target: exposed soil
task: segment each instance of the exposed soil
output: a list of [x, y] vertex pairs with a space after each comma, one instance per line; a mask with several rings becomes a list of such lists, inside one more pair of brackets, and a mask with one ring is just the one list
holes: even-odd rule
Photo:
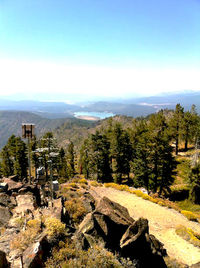
[[108, 197], [109, 199], [118, 203], [127, 208], [131, 216], [136, 220], [141, 217], [148, 219], [149, 223], [149, 232], [155, 236], [159, 240], [163, 243], [166, 249], [169, 256], [174, 259], [185, 264], [190, 265], [200, 262], [200, 249], [194, 246], [190, 243], [186, 241], [179, 236], [175, 233], [175, 229], [177, 225], [182, 225], [190, 228], [199, 233], [200, 233], [200, 224], [195, 222], [190, 221], [178, 212], [172, 209], [160, 206], [149, 201], [143, 199], [127, 192], [117, 190], [112, 188], [98, 187], [91, 187], [91, 194], [97, 198], [101, 198], [104, 196]]

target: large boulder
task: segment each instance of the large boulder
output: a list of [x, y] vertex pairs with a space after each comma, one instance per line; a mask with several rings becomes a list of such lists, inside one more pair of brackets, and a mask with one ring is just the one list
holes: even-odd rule
[[197, 263], [192, 265], [191, 264], [190, 268], [200, 268], [200, 262]]
[[7, 225], [12, 215], [8, 207], [0, 206], [0, 227], [5, 226]]
[[34, 211], [37, 206], [35, 198], [33, 195], [34, 194], [29, 193], [31, 194], [22, 195], [18, 195], [16, 196], [17, 206], [14, 210], [14, 212], [18, 214], [27, 212], [28, 211]]
[[134, 220], [130, 216], [127, 209], [119, 204], [114, 202], [110, 200], [106, 197], [103, 197], [99, 202], [94, 212], [93, 211], [93, 215], [95, 226], [95, 227], [98, 231], [99, 234], [104, 237], [105, 243], [106, 241], [105, 246], [114, 250], [118, 250], [120, 246], [120, 240], [123, 235], [129, 226], [134, 223]]
[[126, 208], [112, 201], [105, 197], [103, 197], [99, 202], [95, 210], [87, 215], [81, 223], [74, 237], [78, 245], [85, 249], [86, 248], [93, 247], [94, 244], [99, 242], [111, 251], [120, 253], [121, 256], [128, 257], [138, 265], [137, 267], [147, 268], [151, 262], [153, 268], [154, 267], [165, 268], [166, 266], [163, 257], [167, 252], [163, 249], [163, 244], [158, 241], [155, 237], [149, 234], [148, 220], [142, 218], [136, 221], [131, 218]]
[[9, 267], [9, 263], [7, 261], [5, 252], [4, 252], [0, 250], [0, 268], [5, 268]]
[[44, 262], [44, 260], [50, 248], [49, 247], [48, 240], [47, 242], [46, 236], [41, 236], [38, 240], [38, 241], [29, 246], [23, 253], [23, 267], [26, 268], [36, 268], [41, 267], [39, 268], [45, 267]]
[[115, 250], [120, 250], [120, 240], [122, 236], [127, 229], [134, 221], [130, 216], [126, 208], [110, 200], [106, 197], [103, 197], [99, 202], [96, 208], [93, 212], [86, 215], [86, 216], [80, 225], [78, 230], [76, 234], [76, 237], [85, 239], [82, 244], [92, 246], [93, 243], [101, 241], [106, 247]]
[[58, 219], [61, 220], [62, 220], [63, 216], [63, 206], [62, 199], [60, 198], [56, 199], [52, 200], [54, 201], [49, 202], [48, 207], [44, 208], [42, 211], [42, 213], [45, 218], [49, 217], [53, 217]]
[[0, 193], [0, 206], [3, 206], [8, 207], [11, 202], [10, 196], [4, 193]]
[[18, 192], [21, 187], [22, 189], [23, 185], [21, 182], [18, 182], [14, 180], [11, 178], [4, 178], [3, 181], [5, 183], [9, 186], [8, 187], [7, 191], [10, 193], [14, 192]]
[[3, 182], [1, 183], [0, 184], [0, 192], [6, 192], [8, 188], [8, 184], [4, 182]]
[[122, 237], [120, 242], [121, 252], [124, 257], [130, 257], [139, 261], [140, 267], [149, 267], [149, 263], [151, 263], [152, 267], [160, 267], [158, 268], [166, 267], [165, 263], [162, 257], [166, 255], [166, 252], [164, 248], [163, 249], [163, 244], [159, 241], [153, 236], [149, 234], [149, 230], [148, 223], [147, 219], [140, 218], [140, 219], [133, 223], [127, 230]]

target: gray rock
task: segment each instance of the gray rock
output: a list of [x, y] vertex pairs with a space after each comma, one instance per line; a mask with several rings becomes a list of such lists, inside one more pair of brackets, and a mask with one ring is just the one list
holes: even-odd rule
[[22, 188], [23, 184], [21, 182], [17, 182], [10, 178], [4, 178], [3, 181], [5, 183], [8, 185], [8, 189], [6, 189], [10, 192], [15, 191], [13, 192], [18, 192], [19, 189]]
[[6, 192], [8, 188], [8, 184], [4, 182], [3, 182], [1, 183], [0, 184], [0, 192]]
[[10, 196], [4, 193], [0, 193], [0, 204], [1, 206], [5, 206], [5, 207], [9, 206], [9, 205], [11, 202]]
[[5, 252], [4, 252], [0, 250], [0, 268], [5, 268], [9, 267], [9, 264], [6, 258], [6, 256]]
[[41, 236], [36, 243], [35, 243], [31, 245], [24, 251], [23, 256], [23, 262], [24, 268], [39, 268], [45, 267], [44, 262], [44, 258], [47, 253], [49, 250], [49, 246], [47, 241], [46, 236]]
[[0, 227], [5, 226], [7, 225], [12, 215], [8, 207], [6, 207], [0, 206]]
[[197, 263], [192, 265], [191, 264], [190, 268], [200, 268], [200, 262]]

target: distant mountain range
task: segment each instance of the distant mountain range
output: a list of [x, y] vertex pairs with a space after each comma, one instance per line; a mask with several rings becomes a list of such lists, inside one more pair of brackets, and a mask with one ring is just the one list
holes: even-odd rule
[[161, 109], [174, 109], [176, 104], [180, 103], [186, 110], [190, 109], [192, 104], [196, 104], [197, 112], [200, 113], [200, 92], [188, 92], [190, 93], [170, 94], [141, 98], [126, 99], [116, 100], [112, 102], [110, 101], [102, 101], [90, 103], [85, 103], [74, 105], [68, 104], [64, 102], [45, 102], [24, 100], [20, 101], [6, 100], [4, 99], [0, 100], [0, 148], [6, 143], [8, 138], [13, 134], [17, 135], [21, 135], [21, 123], [35, 123], [37, 127], [36, 126], [37, 136], [48, 131], [53, 130], [59, 138], [59, 135], [63, 136], [62, 141], [67, 134], [66, 140], [72, 139], [78, 142], [82, 136], [86, 135], [87, 128], [90, 128], [93, 122], [77, 119], [73, 116], [75, 112], [98, 112], [108, 112], [117, 115], [124, 115], [133, 117], [146, 116]]
[[[36, 134], [38, 137], [48, 131], [56, 131], [59, 127], [64, 125], [65, 127], [66, 128], [73, 129], [74, 127], [79, 128], [85, 127], [89, 127], [94, 123], [92, 122], [78, 119], [74, 118], [66, 118], [54, 119], [42, 118], [42, 117], [35, 114], [29, 112], [19, 111], [0, 111], [0, 149], [5, 145], [9, 137], [13, 134], [17, 136], [21, 136], [22, 132], [21, 127], [22, 123], [32, 123], [36, 125]], [[69, 139], [72, 138], [70, 137], [72, 136], [65, 137]]]
[[199, 113], [200, 111], [200, 92], [186, 92], [188, 93], [170, 94], [165, 94], [158, 96], [147, 97], [139, 98], [119, 99], [114, 101], [98, 101], [91, 103], [85, 103], [74, 105], [63, 102], [55, 102], [33, 101], [27, 100], [20, 101], [6, 100], [4, 99], [0, 100], [0, 110], [25, 111], [31, 112], [41, 116], [45, 118], [55, 119], [56, 118], [73, 118], [75, 112], [110, 112], [114, 114], [121, 115], [134, 116], [132, 117], [145, 116], [164, 108], [173, 109], [178, 102], [187, 110], [190, 109], [191, 105], [195, 104]]

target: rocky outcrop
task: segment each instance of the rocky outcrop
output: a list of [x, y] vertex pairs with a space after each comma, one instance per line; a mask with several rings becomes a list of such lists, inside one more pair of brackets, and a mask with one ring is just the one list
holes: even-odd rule
[[23, 183], [15, 181], [11, 178], [5, 178], [4, 177], [3, 182], [7, 184], [8, 186], [7, 190], [9, 194], [12, 192], [18, 192], [20, 188], [21, 189], [23, 185]]
[[191, 267], [190, 265], [190, 268], [200, 268], [200, 262], [199, 262], [195, 264], [194, 263]]
[[[160, 268], [166, 267], [162, 257], [166, 254], [161, 243], [153, 236], [149, 234], [148, 220], [142, 218], [136, 221], [130, 216], [126, 208], [104, 197], [97, 202], [91, 194], [86, 190], [82, 188], [81, 189], [67, 192], [65, 196], [52, 200], [50, 197], [46, 207], [43, 199], [42, 201], [41, 193], [37, 185], [30, 185], [19, 182], [10, 178], [3, 179], [8, 185], [8, 189], [0, 194], [0, 226], [6, 226], [5, 230], [0, 239], [0, 252], [2, 251], [2, 259], [7, 256], [12, 268], [19, 267], [23, 261], [23, 267], [27, 268], [31, 267], [36, 268], [44, 267], [44, 262], [52, 246], [59, 241], [48, 240], [45, 234], [45, 223], [44, 219], [48, 217], [54, 217], [66, 223], [68, 236], [76, 241], [76, 245], [85, 250], [99, 243], [112, 252], [116, 252], [123, 257], [128, 257], [136, 264], [138, 268], [147, 268], [151, 262], [151, 267]], [[21, 252], [18, 248], [14, 248], [10, 246], [10, 242], [19, 232], [28, 230], [28, 221], [32, 219], [43, 219], [40, 223], [39, 230], [34, 239], [25, 246]], [[84, 218], [80, 224], [81, 217], [75, 226], [73, 221], [66, 219], [74, 216], [67, 214], [67, 209], [65, 208], [66, 200], [76, 200], [77, 197], [81, 202], [81, 206], [85, 207]]]
[[45, 267], [44, 262], [46, 256], [45, 256], [49, 249], [49, 245], [46, 236], [41, 236], [36, 243], [35, 243], [31, 245], [24, 251], [23, 256], [23, 267], [26, 268], [38, 268]]
[[138, 263], [138, 267], [149, 267], [149, 263], [151, 263], [153, 267], [157, 267], [161, 268], [166, 266], [162, 257], [167, 254], [162, 244], [153, 236], [149, 234], [148, 220], [142, 218], [136, 221], [131, 218], [126, 208], [114, 202], [105, 197], [103, 197], [99, 202], [95, 210], [87, 215], [79, 226], [74, 238], [80, 246], [85, 249], [92, 246], [96, 243], [101, 242], [105, 247], [114, 252], [118, 252], [121, 256], [128, 257]]
[[9, 263], [7, 261], [5, 252], [4, 252], [0, 250], [0, 268], [8, 268], [9, 267]]
[[149, 235], [149, 230], [148, 223], [147, 219], [140, 218], [140, 219], [135, 222], [130, 226], [122, 237], [120, 241], [121, 252], [124, 257], [131, 257], [138, 260], [140, 264], [141, 267], [148, 267], [149, 263], [151, 263], [153, 268], [154, 267], [165, 267], [165, 264], [162, 257], [166, 255], [166, 251], [163, 247], [163, 244], [156, 239], [153, 235]]
[[6, 207], [0, 206], [0, 227], [5, 226], [7, 225], [12, 215], [8, 207]]
[[31, 194], [27, 194], [21, 195], [16, 196], [17, 206], [14, 210], [14, 212], [18, 214], [23, 213], [27, 211], [34, 211], [34, 210], [37, 206], [35, 198], [33, 195], [34, 194], [29, 193]]
[[92, 246], [94, 242], [101, 241], [106, 247], [114, 249], [119, 251], [120, 244], [120, 240], [122, 236], [126, 230], [134, 221], [129, 215], [128, 210], [120, 205], [112, 201], [105, 197], [101, 199], [96, 208], [93, 212], [88, 214], [80, 225], [76, 235], [83, 241], [82, 244]]

